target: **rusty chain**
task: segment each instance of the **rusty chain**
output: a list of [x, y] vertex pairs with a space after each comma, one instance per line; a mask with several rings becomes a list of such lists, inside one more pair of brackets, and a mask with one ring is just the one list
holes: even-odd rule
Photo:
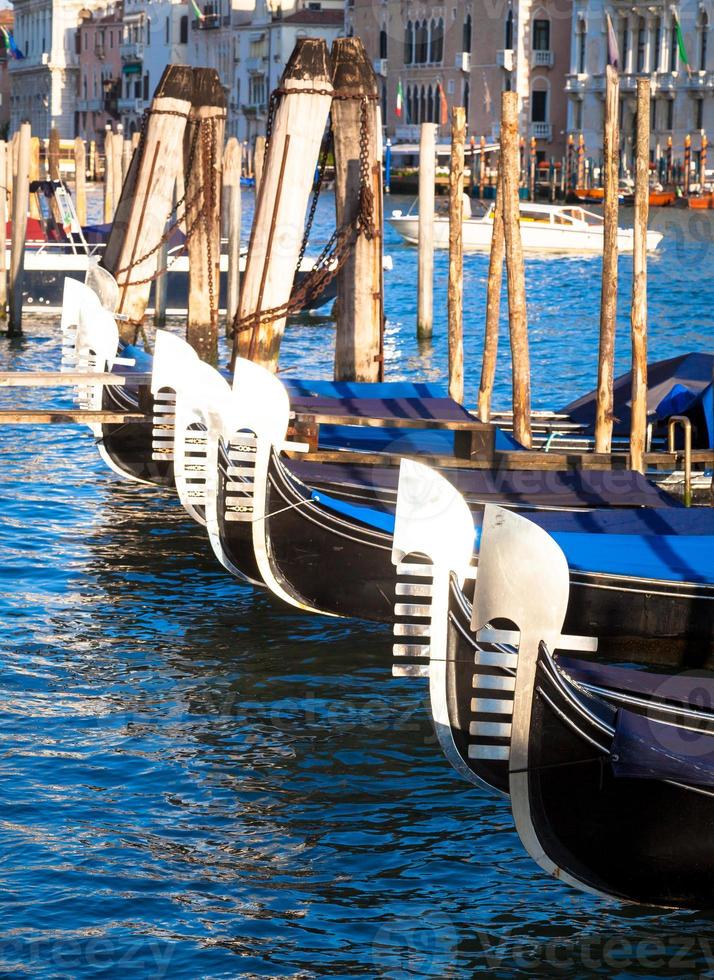
[[[353, 219], [334, 231], [318, 257], [311, 271], [305, 275], [300, 285], [293, 290], [289, 299], [281, 305], [240, 317], [237, 311], [228, 336], [251, 330], [248, 358], [253, 358], [259, 326], [299, 312], [303, 309], [308, 298], [324, 291], [342, 269], [357, 238], [362, 234], [369, 241], [378, 234], [374, 218], [374, 196], [370, 181], [368, 114], [369, 102], [377, 102], [377, 96], [347, 90], [337, 91], [315, 88], [296, 88], [292, 89], [276, 89], [271, 93], [266, 128], [266, 152], [269, 144], [278, 98], [283, 95], [296, 94], [312, 94], [330, 96], [336, 101], [360, 101], [360, 134], [359, 138], [360, 182], [358, 211]], [[330, 123], [295, 272], [299, 271], [307, 245], [323, 181], [326, 162], [333, 140], [332, 117]]]

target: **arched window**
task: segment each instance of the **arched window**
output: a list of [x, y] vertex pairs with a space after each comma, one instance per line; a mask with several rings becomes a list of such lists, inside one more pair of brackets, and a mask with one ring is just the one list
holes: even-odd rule
[[427, 103], [425, 89], [422, 84], [420, 91], [419, 123], [427, 121], [426, 111]]
[[534, 88], [531, 93], [531, 121], [535, 123], [548, 123], [548, 93], [547, 88], [541, 81], [537, 81], [539, 88]]
[[[586, 26], [585, 22], [582, 18], [578, 20], [577, 31], [577, 71], [580, 75], [585, 73], [586, 53]], [[623, 64], [625, 55], [623, 52]]]
[[387, 59], [388, 55], [388, 46], [387, 31], [383, 26], [380, 31], [379, 40], [379, 55], [380, 59]]
[[472, 21], [471, 14], [467, 14], [463, 24], [462, 45], [462, 50], [467, 53], [471, 52]]
[[645, 59], [646, 43], [646, 27], [644, 17], [638, 18], [637, 33], [636, 71], [639, 73], [646, 71]]
[[382, 124], [386, 123], [387, 113], [387, 96], [386, 83], [383, 81], [381, 85], [381, 106]]
[[427, 105], [426, 122], [435, 122], [435, 108], [433, 88], [429, 84], [427, 96]]
[[188, 15], [183, 15], [180, 19], [180, 44], [188, 44]]
[[414, 43], [414, 28], [410, 19], [407, 23], [405, 31], [404, 48], [404, 64], [408, 65], [413, 63]]
[[412, 91], [410, 86], [408, 85], [405, 92], [405, 121], [407, 125], [412, 124], [413, 120], [412, 105]]
[[430, 25], [430, 45], [429, 62], [435, 64], [441, 63], [443, 59], [443, 49], [444, 23], [443, 19], [432, 19]]
[[505, 39], [504, 48], [508, 50], [513, 49], [513, 11], [509, 10], [506, 18], [505, 27]]
[[426, 64], [428, 57], [428, 33], [427, 20], [421, 22], [417, 22], [415, 34], [415, 60], [417, 64]]
[[470, 85], [468, 81], [465, 81], [463, 87], [463, 105], [465, 112], [466, 123], [468, 130], [469, 109], [470, 89]]
[[700, 14], [699, 23], [699, 29], [700, 33], [699, 42], [699, 69], [704, 72], [707, 67], [707, 54], [708, 32], [709, 23], [706, 11], [702, 10]]
[[541, 18], [533, 20], [533, 32], [532, 49], [538, 51], [550, 51], [550, 20]]
[[670, 33], [669, 72], [677, 71], [678, 67], [678, 49], [677, 26], [676, 20], [673, 16], [671, 24]]

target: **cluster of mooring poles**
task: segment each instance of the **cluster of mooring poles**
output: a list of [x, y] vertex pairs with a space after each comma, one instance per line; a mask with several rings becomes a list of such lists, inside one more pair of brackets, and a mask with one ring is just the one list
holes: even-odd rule
[[[501, 127], [496, 196], [488, 276], [482, 368], [478, 397], [478, 416], [482, 422], [489, 422], [498, 348], [501, 294], [504, 263], [506, 271], [509, 331], [512, 365], [513, 432], [516, 439], [527, 448], [532, 446], [530, 372], [524, 259], [519, 220], [520, 145], [518, 131], [518, 94], [504, 91], [501, 103]], [[618, 181], [619, 157], [618, 110], [619, 84], [616, 70], [607, 68], [604, 137], [604, 226], [595, 453], [610, 454], [612, 446], [614, 362], [618, 270]], [[639, 78], [637, 88], [637, 114], [633, 278], [631, 305], [632, 371], [632, 421], [630, 447], [632, 468], [643, 473], [647, 423], [647, 274], [646, 259], [649, 200], [649, 81]], [[452, 109], [449, 216], [448, 334], [450, 395], [459, 400], [463, 397], [463, 214], [465, 123], [463, 107]], [[433, 262], [435, 123], [421, 125], [419, 189], [417, 337], [428, 342], [433, 330]]]

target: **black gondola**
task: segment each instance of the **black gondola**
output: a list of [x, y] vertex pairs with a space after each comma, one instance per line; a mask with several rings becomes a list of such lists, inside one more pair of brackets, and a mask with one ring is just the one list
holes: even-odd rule
[[[428, 676], [434, 726], [447, 758], [466, 779], [509, 794], [517, 832], [528, 852], [544, 870], [583, 890], [624, 901], [668, 907], [709, 908], [714, 900], [712, 825], [714, 821], [714, 716], [711, 703], [698, 705], [702, 692], [714, 692], [712, 678], [660, 678], [654, 702], [646, 704], [652, 685], [652, 674], [636, 684], [637, 671], [622, 670], [589, 665], [589, 687], [575, 680], [578, 661], [557, 662], [553, 649], [589, 646], [585, 640], [560, 634], [568, 602], [569, 574], [563, 554], [549, 535], [519, 515], [489, 505], [485, 515], [473, 617], [474, 635], [467, 636], [454, 603], [458, 601], [465, 554], [444, 544], [444, 532], [466, 516], [430, 518], [417, 504], [399, 521], [394, 544], [398, 575], [429, 581], [429, 617], [409, 643], [398, 629], [396, 674], [415, 673]], [[618, 691], [594, 694], [592, 681], [614, 683]], [[615, 706], [624, 689], [638, 708]], [[421, 654], [428, 658], [428, 664], [406, 663]]]

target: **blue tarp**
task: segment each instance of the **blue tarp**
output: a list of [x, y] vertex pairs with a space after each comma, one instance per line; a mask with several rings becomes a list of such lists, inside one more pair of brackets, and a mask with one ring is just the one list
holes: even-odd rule
[[615, 775], [624, 778], [670, 780], [700, 786], [714, 786], [714, 736], [701, 731], [683, 730], [679, 727], [668, 724], [625, 710], [618, 710], [616, 728], [611, 750], [611, 764]]

